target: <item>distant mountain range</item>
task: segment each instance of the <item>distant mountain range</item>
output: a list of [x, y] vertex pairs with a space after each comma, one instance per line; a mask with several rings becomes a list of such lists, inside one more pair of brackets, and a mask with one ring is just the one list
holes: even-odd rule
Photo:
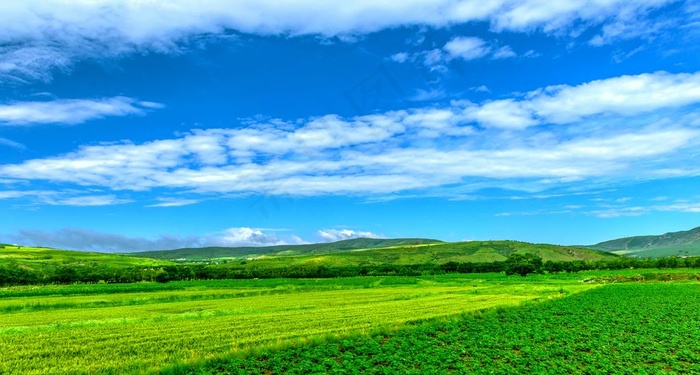
[[621, 255], [629, 256], [648, 257], [685, 256], [700, 256], [700, 227], [686, 231], [672, 232], [660, 235], [650, 235], [629, 237], [606, 241], [587, 247], [593, 249], [606, 251]]
[[130, 253], [125, 255], [175, 261], [242, 260], [255, 260], [255, 264], [262, 267], [282, 267], [298, 265], [353, 266], [393, 264], [397, 265], [420, 264], [440, 264], [448, 262], [487, 262], [504, 260], [512, 253], [534, 253], [546, 260], [566, 261], [579, 260], [596, 260], [613, 258], [617, 256], [600, 250], [544, 244], [536, 244], [514, 241], [488, 241], [444, 242], [432, 239], [412, 238], [386, 239], [359, 238], [329, 243], [261, 247], [216, 247], [196, 248]]
[[253, 257], [265, 255], [273, 255], [280, 256], [314, 254], [327, 254], [352, 250], [369, 249], [442, 243], [442, 241], [431, 239], [415, 238], [382, 239], [368, 238], [358, 238], [334, 242], [297, 245], [284, 245], [260, 247], [218, 247], [188, 248], [130, 253], [126, 254], [132, 256], [159, 259], [177, 259], [200, 260], [220, 258], [238, 258]]

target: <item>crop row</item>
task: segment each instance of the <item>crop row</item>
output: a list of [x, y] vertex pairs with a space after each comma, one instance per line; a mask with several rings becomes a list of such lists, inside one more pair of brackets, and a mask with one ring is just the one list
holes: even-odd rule
[[231, 374], [444, 374], [507, 374], [526, 373], [549, 374], [699, 374], [700, 368], [700, 283], [678, 284], [622, 284], [605, 286], [570, 297], [519, 308], [501, 308], [482, 314], [424, 323], [394, 333], [371, 337], [358, 337], [337, 341], [237, 356], [192, 367], [169, 368], [165, 373], [184, 373], [192, 375]]

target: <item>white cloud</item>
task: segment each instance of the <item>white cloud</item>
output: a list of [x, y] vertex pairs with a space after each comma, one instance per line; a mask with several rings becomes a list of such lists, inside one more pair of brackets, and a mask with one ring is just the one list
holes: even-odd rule
[[700, 72], [672, 74], [661, 71], [659, 72], [636, 75], [628, 75], [602, 80], [598, 80], [572, 87], [565, 85], [548, 87], [543, 90], [529, 93], [528, 97], [532, 111], [535, 115], [553, 123], [570, 123], [595, 114], [607, 113], [621, 115], [627, 115], [650, 112], [663, 108], [679, 107], [700, 101]]
[[48, 199], [46, 203], [56, 206], [109, 206], [117, 204], [123, 204], [133, 202], [129, 199], [121, 199], [111, 194], [106, 195], [87, 195], [76, 197], [55, 199]]
[[103, 206], [131, 203], [133, 200], [117, 198], [115, 195], [109, 194], [107, 195], [89, 195], [66, 198], [55, 199], [48, 199], [46, 203], [53, 205], [80, 206]]
[[490, 43], [478, 37], [464, 36], [456, 36], [449, 41], [441, 48], [437, 48], [425, 51], [421, 51], [410, 54], [406, 52], [397, 53], [391, 56], [392, 60], [398, 63], [413, 62], [418, 62], [430, 67], [434, 70], [446, 70], [443, 64], [456, 59], [467, 61], [483, 58], [502, 59], [516, 57], [517, 55], [510, 46], [497, 47], [495, 42]]
[[333, 242], [350, 239], [359, 238], [382, 238], [382, 236], [376, 234], [368, 231], [357, 231], [346, 229], [324, 229], [317, 232], [320, 237], [324, 240], [329, 242]]
[[[384, 195], [439, 188], [447, 186], [512, 187], [533, 191], [595, 179], [614, 181], [692, 176], [700, 173], [690, 151], [700, 146], [700, 132], [690, 106], [700, 104], [700, 74], [657, 73], [618, 77], [572, 86], [551, 86], [505, 99], [480, 103], [456, 101], [447, 106], [416, 108], [348, 118], [330, 115], [286, 122], [275, 120], [252, 122], [246, 128], [195, 130], [178, 137], [136, 144], [130, 142], [84, 146], [68, 154], [0, 166], [0, 180], [46, 181], [61, 186], [133, 191], [146, 191], [159, 188], [170, 189], [167, 193], [288, 195], [295, 196], [337, 195]], [[176, 205], [183, 202], [164, 201], [154, 206]], [[78, 195], [105, 195], [92, 192]]]
[[232, 228], [227, 229], [218, 235], [207, 239], [206, 242], [211, 245], [236, 247], [241, 246], [265, 246], [284, 245], [289, 243], [272, 234], [264, 233], [261, 229], [244, 227]]
[[0, 191], [0, 200], [5, 199], [11, 199], [22, 198], [28, 196], [35, 196], [39, 194], [40, 192], [32, 190], [6, 190], [4, 191]]
[[113, 116], [144, 115], [148, 109], [163, 107], [159, 103], [139, 101], [132, 98], [122, 97], [113, 97], [93, 100], [85, 99], [71, 99], [48, 101], [22, 102], [16, 102], [8, 104], [0, 104], [0, 125], [13, 126], [40, 124], [77, 124], [96, 119]]
[[680, 107], [700, 102], [700, 72], [672, 74], [661, 71], [637, 75], [628, 75], [593, 81], [576, 86], [563, 85], [551, 86], [529, 92], [521, 99], [506, 99], [493, 101], [478, 105], [470, 106], [467, 111], [467, 115], [483, 125], [507, 128], [522, 128], [546, 123], [565, 124], [576, 122], [591, 116], [608, 114], [624, 116], [653, 112], [660, 109]]
[[501, 13], [493, 21], [494, 30], [530, 30], [534, 27], [541, 27], [545, 32], [563, 29], [577, 20], [589, 24], [597, 24], [610, 19], [614, 22], [626, 22], [631, 23], [641, 18], [649, 11], [670, 4], [673, 0], [619, 1], [592, 1], [562, 0], [554, 2], [540, 1], [515, 1], [509, 2], [507, 9]]
[[158, 198], [159, 203], [148, 205], [145, 207], [179, 207], [183, 206], [192, 205], [200, 202], [200, 200], [196, 199], [169, 198]]
[[29, 199], [34, 204], [45, 204], [57, 206], [102, 206], [124, 204], [133, 202], [133, 200], [125, 198], [120, 198], [113, 194], [90, 194], [86, 195], [79, 190], [59, 190], [55, 191], [49, 190], [6, 190], [0, 192], [0, 200], [7, 199]]
[[611, 218], [635, 216], [640, 216], [655, 212], [673, 212], [696, 213], [700, 213], [700, 202], [677, 201], [673, 203], [660, 205], [661, 204], [644, 206], [622, 206], [618, 205], [614, 206], [607, 206], [592, 210], [587, 213], [602, 218]]
[[11, 140], [6, 138], [0, 138], [0, 146], [5, 146], [17, 149], [26, 149], [26, 147], [22, 144]]
[[444, 45], [443, 49], [448, 54], [450, 58], [460, 58], [468, 61], [486, 56], [491, 51], [484, 40], [476, 37], [455, 37]]
[[511, 99], [504, 99], [495, 101], [487, 102], [481, 105], [474, 106], [470, 106], [466, 113], [466, 117], [484, 126], [491, 127], [519, 129], [526, 128], [538, 124], [537, 120], [533, 118], [531, 111], [527, 108], [525, 103]]
[[517, 55], [512, 49], [510, 46], [505, 46], [498, 48], [493, 54], [493, 58], [496, 59], [503, 59], [507, 58], [516, 57]]
[[54, 69], [69, 70], [75, 61], [119, 56], [130, 53], [151, 51], [160, 52], [181, 51], [183, 44], [201, 39], [224, 37], [230, 30], [261, 35], [308, 35], [339, 36], [345, 40], [352, 40], [353, 35], [369, 33], [388, 28], [415, 25], [442, 27], [472, 22], [489, 22], [493, 31], [528, 31], [539, 30], [564, 34], [570, 29], [612, 24], [602, 37], [608, 37], [640, 29], [636, 24], [644, 22], [648, 12], [671, 2], [671, 0], [652, 0], [634, 1], [620, 0], [592, 1], [560, 0], [555, 3], [538, 0], [493, 0], [485, 3], [445, 0], [378, 1], [362, 0], [341, 3], [316, 0], [298, 1], [248, 0], [232, 2], [223, 0], [197, 2], [189, 0], [160, 1], [140, 0], [65, 1], [59, 0], [2, 1], [0, 11], [0, 80], [22, 81], [40, 79], [49, 80]]
[[401, 63], [403, 63], [409, 60], [410, 56], [408, 53], [404, 52], [400, 52], [391, 56], [391, 59], [396, 62]]
[[443, 98], [447, 95], [444, 91], [439, 89], [429, 90], [418, 89], [414, 95], [408, 100], [413, 101], [431, 101]]

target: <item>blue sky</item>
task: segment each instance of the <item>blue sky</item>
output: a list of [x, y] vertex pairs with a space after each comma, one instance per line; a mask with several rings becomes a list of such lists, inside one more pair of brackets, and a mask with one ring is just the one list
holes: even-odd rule
[[0, 241], [98, 251], [128, 251], [211, 245], [266, 245], [329, 241], [355, 237], [427, 237], [450, 241], [504, 239], [565, 244], [589, 244], [618, 237], [689, 229], [700, 225], [700, 1], [585, 1], [497, 0], [486, 2], [448, 0], [385, 2], [264, 1], [30, 1], [0, 4]]

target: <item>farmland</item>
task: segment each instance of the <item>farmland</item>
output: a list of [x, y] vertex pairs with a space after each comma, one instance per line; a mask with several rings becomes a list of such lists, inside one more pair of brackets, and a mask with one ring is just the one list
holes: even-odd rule
[[[604, 284], [613, 280], [610, 271], [591, 271], [575, 274], [531, 275], [525, 278], [500, 274], [457, 274], [417, 277], [365, 277], [334, 279], [298, 279], [190, 281], [158, 283], [28, 286], [0, 289], [0, 374], [124, 373], [208, 371], [226, 373], [232, 368], [243, 368], [242, 373], [278, 371], [269, 368], [286, 356], [315, 357], [325, 344], [338, 348], [338, 341], [357, 346], [357, 352], [350, 352], [358, 361], [377, 350], [386, 350], [385, 356], [395, 356], [386, 366], [404, 353], [400, 342], [387, 347], [384, 343], [421, 333], [428, 336], [445, 337], [446, 345], [459, 345], [459, 353], [475, 350], [472, 331], [460, 331], [460, 319], [477, 319], [468, 314], [476, 313], [481, 317], [491, 317], [478, 311], [497, 308], [508, 313], [511, 337], [519, 319], [530, 319], [527, 314], [544, 309], [591, 305], [599, 318], [608, 314], [599, 304], [616, 305], [615, 298], [629, 305], [626, 289]], [[664, 301], [670, 310], [674, 300], [698, 310], [697, 284], [686, 280], [656, 298], [669, 294], [674, 298]], [[493, 349], [514, 350], [498, 340], [508, 337], [491, 318], [479, 320], [489, 324], [469, 326], [494, 340]], [[547, 349], [524, 346], [523, 340], [535, 331], [527, 331], [514, 339], [521, 354], [533, 355]], [[653, 298], [663, 286], [652, 284], [635, 285], [634, 291], [645, 298]], [[683, 270], [663, 273], [666, 279], [695, 279], [697, 275]], [[336, 359], [352, 373], [360, 364], [345, 359], [349, 352], [343, 350]], [[641, 275], [639, 270], [615, 271], [615, 275], [631, 280]], [[294, 373], [307, 373], [309, 363], [290, 361]], [[635, 324], [637, 315], [667, 313], [662, 310], [631, 312], [633, 319], [623, 324]], [[504, 358], [507, 369], [520, 363], [500, 352], [496, 358]], [[599, 289], [618, 297], [601, 298], [588, 294]], [[533, 324], [550, 325], [542, 313], [532, 318]], [[419, 337], [411, 340], [416, 345], [434, 345]], [[563, 315], [573, 320], [576, 310], [563, 310]], [[452, 358], [463, 366], [474, 366], [472, 362]], [[476, 353], [482, 362], [491, 352]], [[647, 271], [644, 277], [660, 275], [659, 271]], [[609, 319], [626, 320], [616, 312]], [[684, 310], [683, 314], [693, 321], [693, 314]], [[266, 350], [276, 353], [259, 357]], [[554, 332], [550, 338], [559, 340]], [[425, 371], [440, 372], [439, 368]]]
[[485, 313], [417, 324], [393, 334], [349, 339], [336, 342], [257, 354], [253, 356], [216, 361], [192, 370], [188, 374], [249, 374], [282, 373], [291, 374], [356, 373], [382, 374], [391, 373], [416, 374], [439, 374], [446, 373], [469, 374], [693, 374], [700, 373], [700, 285], [695, 284], [623, 284], [611, 285], [555, 301], [518, 308], [500, 308]]
[[[111, 285], [32, 287], [16, 287], [3, 290], [0, 294], [0, 372], [9, 374], [84, 373], [140, 373], [176, 363], [199, 360], [256, 346], [291, 344], [312, 336], [344, 335], [392, 328], [407, 322], [447, 316], [498, 306], [513, 306], [525, 301], [558, 297], [596, 287], [577, 283], [574, 279], [534, 277], [527, 281], [495, 274], [478, 277], [466, 275], [414, 278], [361, 278], [314, 280], [251, 280]], [[134, 285], [149, 286], [134, 289]]]

